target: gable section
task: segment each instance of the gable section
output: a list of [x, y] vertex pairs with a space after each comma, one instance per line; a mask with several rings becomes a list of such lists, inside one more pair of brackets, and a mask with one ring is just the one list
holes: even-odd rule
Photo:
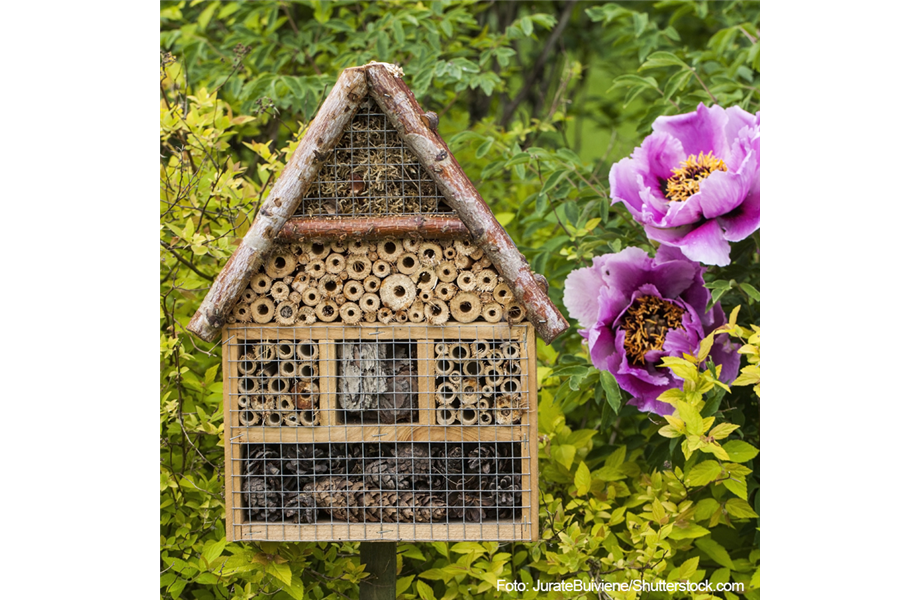
[[396, 130], [373, 98], [368, 95], [359, 107], [355, 116], [345, 129], [338, 145], [328, 158], [304, 196], [300, 206], [292, 217], [359, 216], [413, 214], [453, 214], [434, 182], [422, 166], [413, 151], [406, 146]]

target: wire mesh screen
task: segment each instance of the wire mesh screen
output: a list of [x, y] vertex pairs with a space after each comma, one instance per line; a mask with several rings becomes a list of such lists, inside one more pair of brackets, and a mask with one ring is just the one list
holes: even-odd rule
[[353, 326], [318, 323], [308, 327], [236, 325], [225, 328], [228, 442], [228, 538], [264, 540], [482, 539], [515, 540], [535, 539], [536, 503], [535, 412], [535, 350], [531, 325], [451, 324], [436, 326], [422, 324]]
[[361, 105], [352, 121], [345, 130], [337, 147], [327, 157], [315, 180], [304, 195], [300, 209], [293, 215], [303, 217], [332, 215], [363, 216], [390, 214], [414, 214], [451, 213], [435, 183], [420, 164], [415, 154], [406, 147], [396, 130], [374, 100], [368, 96]]
[[425, 323], [440, 325], [453, 321], [460, 323], [519, 323], [527, 317], [523, 306], [516, 301], [511, 288], [498, 273], [481, 249], [465, 239], [440, 241], [407, 238], [376, 241], [320, 242], [305, 244], [276, 244], [231, 312], [229, 322], [288, 325], [310, 325], [316, 323], [371, 323], [394, 324]]

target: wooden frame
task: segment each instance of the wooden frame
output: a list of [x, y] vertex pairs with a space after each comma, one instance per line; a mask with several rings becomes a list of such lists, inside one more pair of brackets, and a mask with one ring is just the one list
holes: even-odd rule
[[[537, 452], [537, 402], [536, 343], [534, 327], [527, 322], [516, 325], [462, 324], [450, 322], [439, 327], [425, 324], [401, 325], [364, 324], [353, 326], [336, 323], [298, 327], [271, 325], [237, 324], [223, 327], [223, 351], [226, 482], [226, 528], [228, 541], [270, 540], [275, 541], [322, 541], [367, 540], [459, 541], [471, 539], [505, 541], [535, 541], [539, 539], [539, 490]], [[250, 443], [323, 443], [346, 442], [516, 442], [521, 444], [522, 518], [478, 523], [394, 523], [325, 521], [312, 524], [245, 523], [241, 497], [242, 445]], [[433, 418], [433, 373], [429, 370], [434, 361], [434, 344], [440, 339], [498, 339], [523, 341], [521, 360], [527, 403], [520, 425], [437, 425]], [[233, 404], [239, 395], [234, 366], [239, 359], [239, 341], [281, 339], [312, 341], [318, 344], [320, 398], [318, 426], [242, 427]], [[374, 339], [411, 340], [417, 344], [419, 394], [418, 422], [392, 425], [368, 424], [336, 424], [333, 419], [336, 408], [336, 340], [367, 339], [372, 334]]]

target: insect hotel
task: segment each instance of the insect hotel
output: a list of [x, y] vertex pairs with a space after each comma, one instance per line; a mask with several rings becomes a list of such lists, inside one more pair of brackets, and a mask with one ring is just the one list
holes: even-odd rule
[[534, 274], [438, 135], [436, 114], [423, 111], [393, 64], [372, 63], [343, 71], [264, 203], [244, 239], [223, 269], [187, 328], [206, 341], [223, 340], [227, 540], [538, 540], [536, 335], [549, 342], [569, 326], [547, 296], [545, 279]]

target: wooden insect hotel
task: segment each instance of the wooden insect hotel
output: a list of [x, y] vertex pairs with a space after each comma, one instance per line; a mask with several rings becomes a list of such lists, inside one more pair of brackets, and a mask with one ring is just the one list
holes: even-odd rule
[[241, 243], [216, 280], [188, 328], [200, 338], [223, 341], [227, 524], [228, 540], [538, 540], [536, 335], [549, 342], [569, 326], [546, 294], [545, 279], [534, 274], [438, 135], [436, 114], [423, 111], [393, 64], [372, 63], [344, 70], [315, 117]]

